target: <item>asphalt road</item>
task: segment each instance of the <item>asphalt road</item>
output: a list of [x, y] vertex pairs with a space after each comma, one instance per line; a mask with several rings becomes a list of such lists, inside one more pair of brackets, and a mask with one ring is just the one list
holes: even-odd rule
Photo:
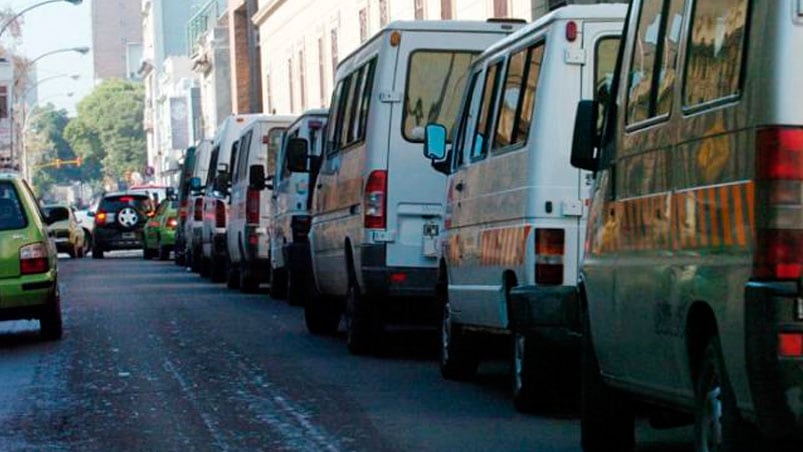
[[[435, 361], [434, 336], [411, 333], [396, 334], [385, 357], [359, 358], [348, 355], [342, 337], [314, 337], [305, 331], [302, 310], [268, 298], [267, 294], [243, 295], [207, 281], [168, 262], [144, 262], [137, 253], [110, 253], [105, 260], [64, 260], [60, 261], [65, 334], [61, 342], [42, 342], [38, 336], [38, 322], [0, 322], [0, 450], [265, 450], [338, 451], [342, 450], [481, 451], [492, 450], [579, 451], [579, 421], [573, 409], [530, 415], [517, 414], [511, 406], [505, 363], [484, 363], [475, 381], [463, 383], [442, 381]], [[639, 452], [688, 452], [689, 428], [657, 432], [641, 424], [638, 430]]]

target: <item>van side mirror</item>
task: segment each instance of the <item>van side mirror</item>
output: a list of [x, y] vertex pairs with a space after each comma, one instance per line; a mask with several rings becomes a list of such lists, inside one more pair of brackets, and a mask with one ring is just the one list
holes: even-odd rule
[[309, 172], [308, 160], [309, 158], [309, 144], [307, 140], [303, 138], [292, 138], [288, 140], [286, 151], [287, 167], [291, 172], [302, 173]]
[[62, 221], [69, 219], [69, 210], [64, 207], [57, 206], [50, 208], [45, 220], [46, 225], [51, 225], [57, 222]]
[[261, 191], [265, 189], [266, 185], [265, 168], [261, 165], [253, 165], [249, 167], [249, 188], [255, 190]]
[[200, 177], [192, 177], [189, 184], [190, 186], [190, 190], [195, 191], [200, 191], [202, 189]]
[[214, 189], [220, 193], [227, 194], [229, 189], [231, 185], [229, 173], [225, 171], [221, 170], [215, 179], [214, 184]]
[[579, 102], [576, 115], [574, 129], [571, 157], [571, 165], [577, 168], [592, 171], [597, 171], [599, 164], [599, 159], [595, 155], [596, 148], [599, 146], [598, 123], [598, 102], [593, 100], [584, 100]]
[[442, 161], [446, 156], [446, 144], [447, 132], [445, 126], [438, 124], [428, 124], [425, 129], [424, 146], [424, 156], [434, 162]]

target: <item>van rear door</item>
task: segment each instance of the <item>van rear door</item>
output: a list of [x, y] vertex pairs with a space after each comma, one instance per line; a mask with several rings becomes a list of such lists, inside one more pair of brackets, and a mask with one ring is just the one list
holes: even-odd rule
[[481, 51], [503, 37], [503, 33], [408, 31], [402, 33], [393, 96], [386, 97], [399, 101], [393, 105], [389, 132], [387, 188], [387, 224], [390, 241], [387, 246], [387, 265], [395, 267], [434, 267], [437, 263], [435, 252], [434, 239], [440, 231], [445, 201], [445, 176], [433, 170], [428, 160], [421, 158], [425, 126], [429, 123], [441, 123], [450, 131], [456, 117], [466, 83], [468, 67]]

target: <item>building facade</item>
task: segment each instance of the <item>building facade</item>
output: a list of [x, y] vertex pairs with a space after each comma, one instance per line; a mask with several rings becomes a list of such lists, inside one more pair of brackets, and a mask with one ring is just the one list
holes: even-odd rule
[[533, 0], [349, 0], [327, 1], [305, 0], [259, 0], [259, 9], [252, 19], [259, 29], [262, 72], [262, 103], [264, 111], [270, 112], [299, 114], [308, 108], [327, 107], [337, 63], [392, 20], [485, 20], [489, 18], [519, 18], [530, 21], [533, 14]]
[[136, 54], [141, 53], [142, 32], [140, 13], [142, 0], [95, 0], [91, 6], [93, 43], [94, 75], [96, 80], [100, 80], [114, 77], [127, 79], [136, 78], [137, 74], [130, 62], [134, 59]]
[[231, 74], [233, 83], [231, 85], [232, 111], [237, 114], [258, 113], [263, 111], [261, 91], [261, 83], [260, 44], [257, 26], [249, 19], [256, 14], [258, 7], [258, 0], [228, 0], [228, 19]]

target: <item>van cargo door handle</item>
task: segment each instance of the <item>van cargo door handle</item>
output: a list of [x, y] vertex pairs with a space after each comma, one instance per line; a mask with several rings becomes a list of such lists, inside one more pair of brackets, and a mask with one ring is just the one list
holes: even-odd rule
[[464, 190], [465, 186], [463, 182], [461, 181], [462, 182], [458, 182], [455, 186], [455, 190], [461, 192]]

